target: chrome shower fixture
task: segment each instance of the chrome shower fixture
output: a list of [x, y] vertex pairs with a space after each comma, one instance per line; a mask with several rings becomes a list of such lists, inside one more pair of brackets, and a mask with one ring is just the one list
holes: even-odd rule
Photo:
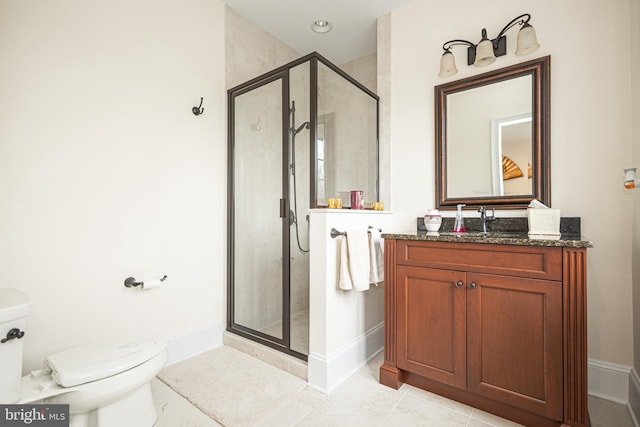
[[290, 226], [295, 225], [296, 242], [300, 251], [304, 253], [308, 253], [310, 249], [304, 249], [301, 244], [299, 233], [299, 225], [297, 219], [298, 215], [297, 200], [297, 185], [295, 169], [296, 159], [295, 149], [296, 141], [295, 142], [296, 135], [304, 129], [309, 129], [309, 122], [306, 121], [296, 128], [295, 121], [295, 101], [291, 101], [290, 115], [291, 121], [290, 133], [291, 159], [290, 168], [293, 181], [293, 210], [290, 210], [290, 217], [289, 222]]
[[304, 129], [309, 129], [309, 122], [307, 121], [303, 123], [296, 129], [295, 130], [292, 126], [291, 131], [296, 135]]

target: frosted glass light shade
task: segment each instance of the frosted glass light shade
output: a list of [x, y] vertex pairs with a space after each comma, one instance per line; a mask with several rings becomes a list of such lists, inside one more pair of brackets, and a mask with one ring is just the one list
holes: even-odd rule
[[521, 56], [526, 55], [535, 51], [540, 47], [540, 45], [537, 40], [535, 29], [530, 25], [525, 23], [522, 27], [518, 33], [517, 40], [517, 48], [515, 52], [515, 56]]
[[493, 43], [489, 40], [485, 38], [477, 45], [476, 50], [476, 56], [474, 66], [479, 67], [483, 67], [491, 64], [495, 62], [496, 58], [494, 54]]
[[451, 51], [447, 51], [442, 55], [441, 59], [439, 77], [443, 78], [444, 77], [449, 77], [454, 75], [459, 71], [456, 67], [454, 56]]

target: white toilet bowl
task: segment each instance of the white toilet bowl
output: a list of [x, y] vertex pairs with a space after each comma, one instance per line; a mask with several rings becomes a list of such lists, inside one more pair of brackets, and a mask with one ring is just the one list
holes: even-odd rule
[[167, 362], [167, 341], [157, 338], [145, 338], [121, 339], [84, 345], [53, 354], [45, 358], [44, 367], [21, 378], [22, 362], [22, 345], [24, 333], [25, 319], [30, 311], [31, 303], [27, 296], [14, 289], [0, 288], [0, 336], [19, 335], [3, 341], [0, 347], [0, 372], [4, 381], [0, 382], [0, 404], [48, 403], [53, 404], [68, 404], [70, 413], [70, 427], [151, 427], [157, 419], [149, 383]]
[[92, 344], [78, 347], [46, 357], [44, 370], [35, 371], [23, 378], [21, 404], [38, 400], [53, 404], [70, 404], [70, 427], [151, 427], [157, 419], [149, 382], [165, 364], [167, 359], [166, 342], [161, 340], [147, 339], [134, 339]]

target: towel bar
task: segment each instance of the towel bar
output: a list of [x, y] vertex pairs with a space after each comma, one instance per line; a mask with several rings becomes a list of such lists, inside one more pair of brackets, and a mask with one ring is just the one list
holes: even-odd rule
[[[330, 234], [331, 238], [335, 238], [341, 235], [346, 236], [347, 233], [345, 232], [341, 232], [334, 228], [332, 228], [330, 232]], [[374, 227], [369, 226], [368, 229], [372, 229]], [[381, 228], [377, 230], [380, 232], [382, 232]]]

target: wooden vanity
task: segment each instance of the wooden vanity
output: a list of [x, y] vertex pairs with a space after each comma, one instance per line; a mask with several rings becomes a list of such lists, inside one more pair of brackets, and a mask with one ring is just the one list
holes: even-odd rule
[[589, 426], [587, 399], [586, 249], [593, 244], [577, 239], [533, 240], [523, 236], [499, 237], [408, 234], [385, 234], [385, 334], [384, 363], [380, 368], [380, 383], [397, 389], [405, 382], [528, 426]]

